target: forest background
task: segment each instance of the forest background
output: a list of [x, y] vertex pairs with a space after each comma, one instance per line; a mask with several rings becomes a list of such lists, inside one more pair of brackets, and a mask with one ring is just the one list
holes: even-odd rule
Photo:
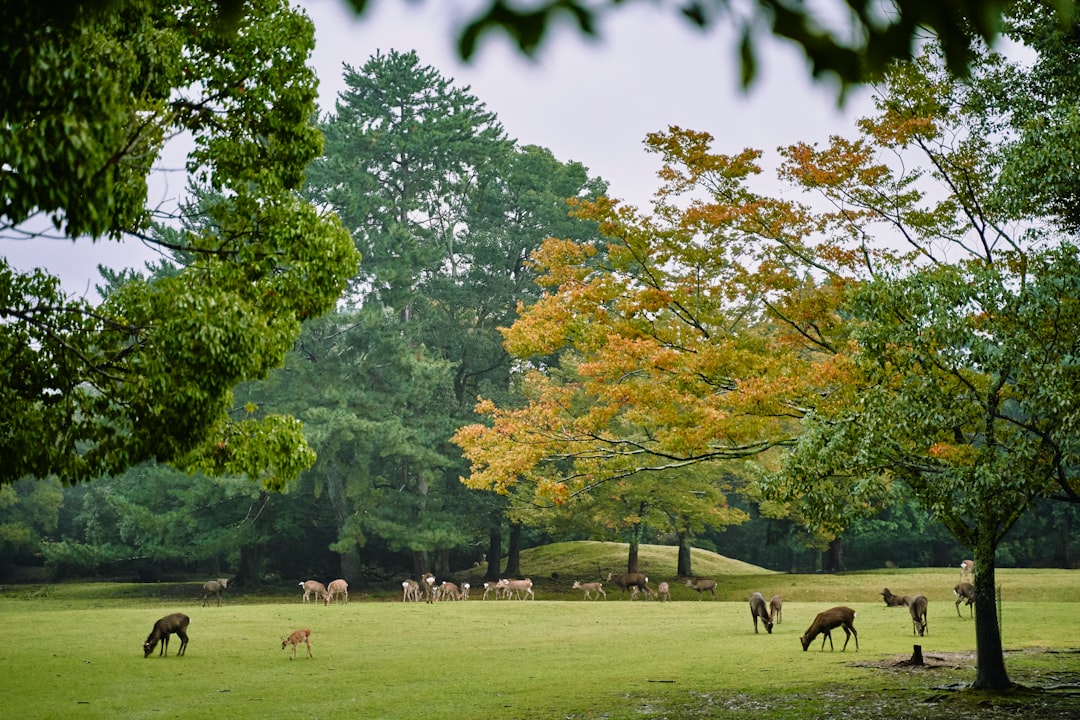
[[[153, 579], [178, 575], [231, 575], [241, 584], [341, 575], [358, 584], [415, 574], [428, 569], [445, 576], [487, 558], [492, 574], [518, 574], [517, 553], [524, 547], [570, 539], [620, 539], [700, 547], [771, 569], [797, 571], [955, 565], [969, 553], [914, 497], [897, 492], [879, 514], [854, 518], [839, 533], [808, 529], [796, 510], [767, 500], [740, 462], [686, 468], [668, 480], [672, 488], [694, 487], [694, 503], [657, 497], [644, 504], [616, 482], [601, 490], [587, 512], [508, 495], [472, 490], [460, 482], [470, 468], [451, 439], [458, 430], [481, 419], [474, 406], [479, 395], [507, 407], [517, 402], [522, 361], [506, 352], [502, 331], [543, 293], [529, 259], [548, 236], [586, 243], [602, 239], [597, 221], [567, 215], [566, 197], [585, 203], [603, 198], [608, 186], [576, 163], [564, 163], [543, 148], [511, 142], [484, 104], [409, 53], [389, 52], [345, 72], [347, 90], [318, 124], [326, 139], [323, 156], [308, 167], [304, 194], [318, 207], [333, 209], [351, 234], [363, 261], [331, 313], [305, 321], [280, 370], [236, 389], [233, 416], [286, 412], [304, 421], [304, 436], [318, 459], [280, 493], [237, 475], [205, 476], [150, 462], [87, 484], [65, 486], [58, 478], [24, 479], [0, 487], [0, 556], [5, 576], [17, 578], [95, 576]], [[996, 548], [1001, 566], [1075, 566], [1077, 506], [1037, 499]], [[147, 269], [148, 275], [166, 277], [185, 259], [179, 252], [172, 260]], [[128, 277], [106, 273], [100, 290], [107, 297]], [[160, 239], [185, 230], [161, 224], [152, 230]]]

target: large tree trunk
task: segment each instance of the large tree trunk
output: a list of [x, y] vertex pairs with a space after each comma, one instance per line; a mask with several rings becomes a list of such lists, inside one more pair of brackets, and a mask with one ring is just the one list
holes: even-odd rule
[[[326, 475], [327, 483], [327, 492], [334, 517], [338, 540], [345, 531], [346, 523], [352, 511], [344, 487], [344, 476], [335, 466], [327, 469]], [[349, 550], [339, 553], [340, 571], [340, 577], [354, 583], [358, 578], [362, 566], [358, 552], [353, 545]]]
[[843, 543], [842, 538], [838, 537], [829, 542], [825, 557], [825, 564], [824, 571], [830, 573], [839, 572], [844, 570], [843, 551]]
[[436, 550], [436, 564], [434, 573], [437, 577], [446, 578], [451, 574], [450, 561], [450, 550], [441, 548]]
[[520, 566], [520, 549], [521, 533], [522, 527], [520, 523], [511, 522], [509, 526], [510, 528], [510, 535], [508, 544], [507, 561], [507, 566], [504, 575], [508, 578], [520, 577], [521, 573]]
[[[977, 658], [977, 675], [974, 685], [977, 689], [1004, 691], [1012, 687], [1004, 663], [1003, 649], [997, 612], [995, 564], [995, 544], [980, 539], [974, 550], [975, 570], [974, 584], [976, 593], [975, 600]], [[980, 538], [991, 535], [988, 533], [980, 533]]]
[[689, 533], [679, 532], [678, 537], [679, 544], [678, 548], [677, 577], [693, 578], [692, 565], [692, 557]]

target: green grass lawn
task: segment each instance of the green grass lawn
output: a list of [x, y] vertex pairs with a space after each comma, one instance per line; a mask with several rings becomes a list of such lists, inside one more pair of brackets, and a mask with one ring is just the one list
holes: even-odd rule
[[[587, 602], [567, 590], [575, 577], [544, 581], [536, 601], [480, 601], [407, 604], [369, 598], [391, 598], [390, 590], [352, 591], [350, 605], [302, 605], [296, 597], [230, 596], [221, 607], [201, 608], [196, 594], [160, 597], [144, 586], [99, 583], [7, 588], [0, 596], [3, 641], [0, 645], [0, 694], [5, 718], [228, 718], [232, 720], [341, 716], [359, 718], [647, 718], [760, 717], [943, 718], [961, 717], [1050, 719], [1080, 716], [1080, 681], [1080, 572], [1056, 570], [1002, 570], [1002, 627], [1013, 682], [1057, 690], [1000, 697], [952, 690], [974, 680], [974, 620], [958, 618], [951, 598], [954, 571], [905, 570], [821, 576], [760, 573], [723, 576], [722, 601], [701, 600], [688, 588], [672, 603], [618, 600]], [[835, 631], [836, 651], [802, 650], [798, 639], [818, 611], [842, 603], [856, 608], [860, 649], [840, 653], [844, 632]], [[179, 642], [174, 636], [168, 657], [143, 658], [141, 646], [156, 619], [176, 610], [192, 616], [186, 657], [175, 657]], [[784, 620], [772, 634], [754, 633], [746, 597], [752, 589], [785, 596]], [[878, 595], [885, 586], [899, 594], [925, 593], [930, 597], [928, 637], [915, 638], [906, 608], [885, 608]], [[280, 646], [281, 637], [300, 627], [311, 627], [314, 659], [301, 648], [295, 661]], [[897, 667], [920, 643], [929, 666], [915, 670]]]

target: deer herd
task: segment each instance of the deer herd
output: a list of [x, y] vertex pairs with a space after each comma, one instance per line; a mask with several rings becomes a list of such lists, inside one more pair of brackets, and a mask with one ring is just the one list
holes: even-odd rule
[[[804, 652], [818, 636], [822, 636], [821, 651], [827, 639], [834, 651], [831, 630], [841, 628], [846, 635], [841, 651], [845, 651], [850, 639], [854, 636], [856, 652], [859, 646], [858, 634], [854, 627], [855, 611], [847, 606], [837, 606], [818, 613], [800, 640]], [[402, 582], [402, 602], [428, 602], [469, 600], [470, 583], [437, 582], [433, 574], [425, 572], [420, 581], [407, 579]], [[187, 629], [191, 619], [183, 613], [174, 613], [157, 620], [143, 645], [144, 657], [149, 657], [160, 643], [159, 655], [166, 655], [170, 636], [174, 634], [181, 640], [176, 656], [184, 656], [188, 643]], [[607, 574], [607, 582], [619, 588], [620, 596], [629, 591], [631, 601], [641, 595], [661, 602], [670, 601], [669, 582], [660, 582], [655, 590], [649, 586], [649, 578], [643, 573]], [[769, 635], [782, 620], [783, 597], [775, 594], [767, 601], [761, 592], [753, 592], [748, 600], [755, 634], [759, 632], [759, 621]], [[928, 634], [927, 612], [928, 602], [925, 595], [895, 595], [886, 587], [881, 593], [886, 607], [908, 607], [912, 621], [913, 635], [924, 636]], [[536, 599], [532, 579], [526, 578], [484, 582], [482, 599]], [[337, 579], [326, 585], [314, 580], [300, 581], [303, 604], [321, 599], [328, 607], [336, 597], [348, 605], [348, 583], [343, 579]], [[973, 584], [974, 560], [964, 560], [960, 565], [960, 581], [953, 589], [957, 614], [961, 618], [960, 603], [966, 603], [971, 617], [976, 594]], [[304, 644], [309, 658], [313, 656], [311, 646], [311, 629], [296, 629], [281, 639], [281, 649], [292, 647], [290, 659], [295, 659], [298, 646]], [[572, 589], [582, 591], [584, 600], [608, 599], [602, 581], [583, 582], [574, 580]], [[220, 607], [222, 593], [228, 588], [228, 579], [220, 578], [204, 583], [202, 605], [207, 606], [212, 596]], [[686, 578], [683, 584], [698, 593], [699, 602], [707, 592], [716, 600], [716, 581], [704, 578]]]

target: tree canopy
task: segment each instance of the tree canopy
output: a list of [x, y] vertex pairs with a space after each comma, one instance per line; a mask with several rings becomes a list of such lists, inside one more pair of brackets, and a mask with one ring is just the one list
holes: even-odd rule
[[[649, 136], [648, 146], [665, 160], [651, 217], [608, 200], [580, 205], [579, 213], [598, 222], [607, 240], [602, 246], [552, 239], [535, 257], [549, 291], [506, 332], [507, 346], [523, 363], [528, 404], [512, 407], [480, 402], [491, 423], [464, 427], [455, 437], [473, 463], [469, 484], [503, 489], [528, 481], [559, 503], [632, 477], [703, 462], [751, 459], [762, 469], [766, 496], [796, 505], [807, 524], [833, 534], [881, 509], [899, 482], [976, 554], [980, 687], [1007, 687], [994, 603], [994, 550], [1036, 497], [1078, 499], [1076, 329], [1071, 316], [1079, 300], [1077, 249], [1045, 213], [1054, 203], [1018, 204], [1010, 173], [1024, 140], [996, 100], [1022, 76], [991, 55], [979, 56], [974, 83], [959, 83], [932, 48], [915, 62], [896, 65], [879, 88], [877, 114], [860, 122], [856, 139], [834, 137], [823, 147], [797, 143], [782, 150], [781, 178], [807, 193], [804, 204], [751, 191], [759, 153], [717, 154], [708, 135], [678, 128]], [[538, 360], [558, 351], [562, 363], [554, 368]]]
[[[54, 475], [69, 483], [120, 471], [149, 459], [244, 474], [277, 488], [313, 461], [296, 421], [282, 416], [260, 416], [255, 408], [231, 418], [233, 386], [279, 366], [304, 320], [329, 310], [355, 269], [358, 257], [345, 228], [297, 195], [307, 164], [320, 152], [321, 138], [313, 123], [317, 79], [306, 64], [314, 43], [311, 21], [279, 0], [248, 3], [244, 23], [233, 30], [221, 27], [218, 4], [209, 0], [162, 4], [145, 0], [126, 0], [112, 8], [73, 7], [57, 21], [53, 5], [25, 3], [9, 9], [0, 47], [7, 67], [0, 80], [0, 214], [5, 234], [39, 241], [48, 234], [46, 216], [58, 233], [80, 242], [146, 242], [161, 249], [173, 262], [165, 272], [111, 276], [100, 302], [64, 295], [58, 280], [44, 269], [22, 274], [0, 259], [0, 449], [0, 482]], [[186, 163], [198, 198], [172, 209], [148, 207], [146, 180], [167, 139], [181, 135], [191, 144]]]

